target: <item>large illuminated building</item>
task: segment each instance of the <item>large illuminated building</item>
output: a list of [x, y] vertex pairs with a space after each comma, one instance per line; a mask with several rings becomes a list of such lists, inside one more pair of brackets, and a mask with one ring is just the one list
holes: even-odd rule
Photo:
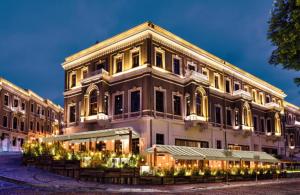
[[[96, 44], [71, 56], [66, 58], [62, 65], [65, 71], [65, 90], [64, 94], [65, 108], [64, 122], [66, 126], [64, 134], [96, 130], [131, 127], [141, 136], [132, 140], [133, 150], [143, 151], [155, 144], [217, 148], [226, 148], [240, 150], [266, 151], [273, 154], [282, 155], [286, 154], [283, 120], [285, 111], [284, 106], [285, 93], [276, 87], [207, 52], [160, 27], [150, 22], [146, 22], [127, 31]], [[120, 140], [115, 140], [110, 147], [122, 148], [125, 143]], [[106, 142], [102, 142], [102, 147], [108, 147]]]
[[63, 125], [62, 123], [63, 115], [63, 108], [55, 104], [51, 101], [47, 99], [44, 99], [32, 91], [23, 89], [8, 81], [0, 77], [0, 148], [0, 152], [20, 151], [23, 144], [28, 139], [34, 139], [48, 135], [61, 133]]

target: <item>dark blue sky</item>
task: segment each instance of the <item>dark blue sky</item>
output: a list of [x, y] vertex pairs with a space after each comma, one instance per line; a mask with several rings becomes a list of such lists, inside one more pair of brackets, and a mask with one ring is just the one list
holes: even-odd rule
[[164, 0], [144, 2], [140, 0], [134, 1], [79, 1], [31, 1], [3, 0], [0, 4], [0, 75], [18, 85], [22, 87], [31, 89], [40, 95], [48, 98], [59, 104], [63, 105], [63, 90], [64, 80], [63, 70], [60, 64], [63, 62], [64, 58], [99, 41], [103, 40], [143, 22], [150, 20], [177, 35], [251, 73], [284, 90], [288, 94], [287, 101], [300, 105], [299, 93], [300, 89], [293, 83], [292, 78], [300, 74], [292, 71], [282, 70], [280, 66], [274, 67], [268, 64], [268, 58], [272, 50], [270, 42], [266, 39], [267, 23], [272, 5], [272, 0], [241, 1], [237, 0], [173, 1]]

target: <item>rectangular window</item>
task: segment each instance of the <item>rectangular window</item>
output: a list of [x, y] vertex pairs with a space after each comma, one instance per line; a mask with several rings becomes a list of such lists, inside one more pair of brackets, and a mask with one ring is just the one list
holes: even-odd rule
[[176, 58], [173, 58], [173, 73], [179, 75], [180, 75], [180, 60]]
[[131, 92], [131, 112], [136, 112], [140, 111], [140, 91], [133, 91], [135, 92]]
[[30, 123], [30, 130], [34, 130], [34, 124], [31, 120]]
[[214, 77], [215, 87], [215, 88], [219, 89], [219, 78], [220, 77], [216, 76]]
[[181, 97], [179, 96], [174, 95], [173, 98], [173, 104], [174, 112], [173, 110], [174, 114], [175, 115], [181, 115]]
[[108, 103], [109, 99], [108, 101], [108, 95], [105, 95], [104, 98], [104, 114], [108, 115]]
[[237, 109], [235, 112], [235, 126], [238, 126], [239, 124], [239, 112]]
[[21, 108], [24, 112], [26, 108], [26, 106], [24, 102], [23, 102], [22, 101]]
[[162, 53], [160, 52], [156, 52], [156, 66], [160, 68], [163, 68], [162, 59]]
[[123, 60], [122, 58], [117, 58], [116, 61], [116, 73], [122, 72], [122, 68]]
[[189, 116], [190, 114], [190, 96], [187, 96], [186, 99], [186, 116]]
[[221, 140], [218, 140], [216, 141], [217, 149], [222, 149], [222, 145]]
[[195, 71], [196, 69], [194, 65], [190, 64], [188, 64], [188, 69], [191, 71]]
[[115, 98], [115, 106], [114, 113], [115, 115], [122, 114], [123, 112], [123, 95], [116, 95]]
[[230, 126], [232, 126], [232, 119], [231, 115], [231, 113], [232, 115], [231, 110], [227, 109], [226, 112], [226, 124]]
[[99, 70], [103, 69], [106, 70], [106, 60], [101, 60], [100, 62], [95, 65], [95, 70]]
[[40, 129], [40, 125], [38, 121], [36, 124], [36, 130], [39, 131]]
[[3, 116], [3, 120], [2, 123], [3, 127], [8, 127], [8, 117], [7, 116]]
[[258, 129], [258, 121], [256, 120], [258, 120], [256, 116], [253, 116], [253, 121], [254, 131], [257, 131]]
[[34, 105], [35, 104], [31, 103], [30, 108], [31, 112], [34, 113]]
[[156, 137], [156, 144], [164, 145], [164, 134], [158, 134], [157, 132]]
[[160, 91], [156, 91], [156, 111], [160, 112], [164, 112], [164, 92]]
[[234, 90], [236, 91], [240, 89], [240, 85], [237, 83], [235, 83], [234, 86]]
[[4, 105], [7, 106], [9, 105], [9, 96], [8, 95], [4, 95]]
[[14, 107], [18, 107], [19, 105], [19, 100], [18, 99], [14, 99], [13, 107], [14, 105]]
[[106, 143], [102, 141], [97, 141], [96, 146], [96, 150], [99, 151], [105, 151], [106, 149]]
[[226, 80], [225, 82], [225, 86], [226, 90], [225, 88], [226, 92], [226, 93], [230, 93], [231, 92], [230, 89], [230, 80]]
[[267, 119], [267, 132], [270, 133], [271, 131], [271, 119]]
[[38, 105], [37, 110], [37, 114], [40, 114], [40, 107]]
[[260, 124], [261, 128], [260, 126], [261, 132], [263, 132], [265, 131], [265, 120], [264, 119], [260, 119]]
[[71, 77], [71, 87], [75, 87], [76, 85], [76, 74], [72, 74]]
[[266, 103], [269, 103], [270, 101], [270, 96], [266, 96]]
[[115, 140], [115, 152], [118, 154], [122, 153], [122, 142], [119, 140]]
[[221, 124], [221, 108], [217, 106], [216, 108], [215, 106], [215, 112], [216, 118], [215, 119], [215, 123], [220, 124]]
[[133, 53], [132, 54], [132, 65], [133, 69], [134, 67], [138, 67], [140, 65], [139, 62], [139, 52], [135, 52]]
[[17, 129], [18, 127], [18, 120], [15, 116], [13, 119], [13, 129]]
[[25, 125], [24, 121], [21, 121], [20, 126], [20, 130], [23, 131], [24, 131], [25, 127]]
[[76, 121], [76, 109], [75, 105], [71, 106], [69, 108], [69, 122], [71, 123]]
[[87, 70], [83, 70], [82, 73], [82, 75], [83, 79], [87, 78], [87, 74], [88, 74]]

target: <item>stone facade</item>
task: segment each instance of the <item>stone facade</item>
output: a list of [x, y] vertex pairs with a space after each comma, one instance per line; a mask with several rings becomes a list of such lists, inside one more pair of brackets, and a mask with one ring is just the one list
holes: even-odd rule
[[2, 78], [0, 78], [0, 151], [20, 151], [22, 146], [26, 139], [33, 139], [52, 134], [58, 134], [62, 133], [63, 121], [63, 109], [49, 100], [42, 98], [30, 90], [25, 90]]
[[163, 144], [235, 149], [264, 151], [279, 155], [285, 155], [283, 119], [285, 111], [284, 106], [285, 93], [281, 90], [184, 40], [156, 25], [150, 22], [146, 22], [125, 32], [97, 44], [65, 59], [62, 65], [65, 71], [65, 109], [64, 121], [66, 125], [65, 134], [77, 132], [122, 127], [133, 127], [141, 136], [139, 143], [141, 151], [155, 144]]

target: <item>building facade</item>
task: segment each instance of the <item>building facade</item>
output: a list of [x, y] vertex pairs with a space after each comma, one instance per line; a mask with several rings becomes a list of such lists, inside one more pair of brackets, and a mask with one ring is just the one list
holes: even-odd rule
[[0, 78], [0, 137], [1, 135], [0, 144], [0, 151], [20, 151], [22, 146], [26, 139], [33, 139], [45, 136], [51, 134], [58, 134], [62, 133], [63, 121], [63, 108], [47, 99], [44, 99], [30, 90], [25, 90], [2, 78]]
[[64, 95], [65, 111], [64, 120], [65, 126], [64, 133], [69, 134], [78, 132], [98, 130], [110, 128], [131, 127], [140, 134], [140, 138], [132, 141], [142, 152], [154, 144], [161, 144], [217, 148], [227, 148], [241, 150], [265, 151], [277, 155], [284, 155], [286, 151], [283, 122], [285, 110], [284, 105], [284, 99], [286, 95], [283, 91], [225, 61], [207, 52], [154, 24], [147, 22], [97, 44], [66, 58], [62, 65], [65, 71], [65, 90]]

